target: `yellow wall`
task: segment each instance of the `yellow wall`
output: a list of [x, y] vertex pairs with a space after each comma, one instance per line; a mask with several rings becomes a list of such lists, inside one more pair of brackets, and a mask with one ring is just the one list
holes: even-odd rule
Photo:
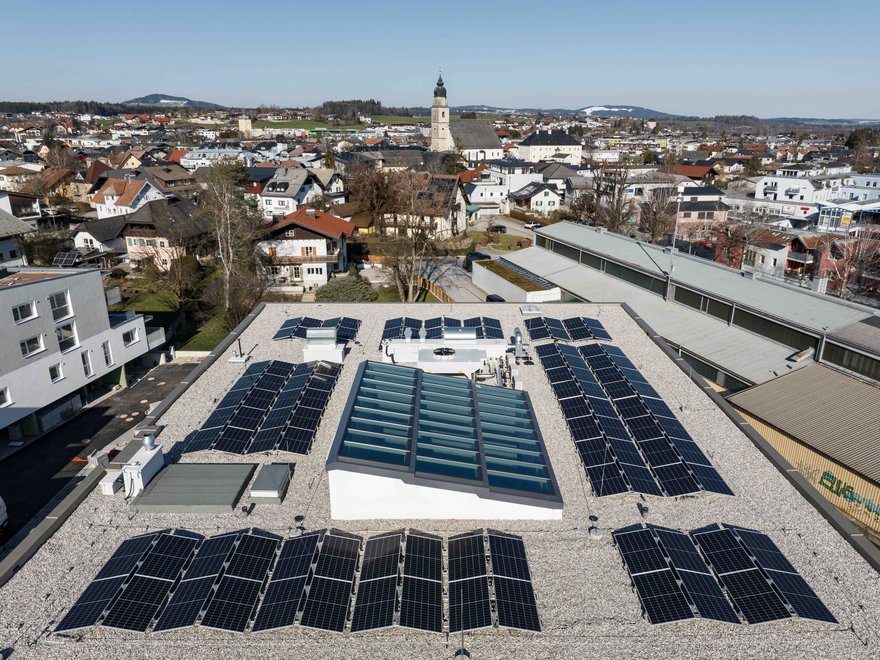
[[830, 502], [856, 522], [865, 527], [876, 536], [880, 536], [880, 487], [788, 435], [752, 416], [743, 410], [736, 408], [739, 413], [761, 435]]

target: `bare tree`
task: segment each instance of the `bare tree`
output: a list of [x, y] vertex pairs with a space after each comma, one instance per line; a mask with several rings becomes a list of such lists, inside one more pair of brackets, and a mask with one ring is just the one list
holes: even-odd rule
[[199, 204], [214, 244], [216, 259], [221, 275], [221, 286], [220, 305], [226, 312], [231, 309], [236, 284], [240, 279], [249, 280], [245, 276], [258, 270], [259, 261], [252, 244], [263, 232], [263, 223], [256, 211], [244, 201], [243, 194], [247, 181], [247, 175], [241, 162], [236, 160], [221, 160], [212, 169], [207, 178], [204, 191], [200, 196]]
[[748, 248], [752, 245], [751, 236], [754, 230], [752, 226], [736, 223], [727, 223], [718, 228], [716, 238], [716, 250], [715, 261], [741, 270]]
[[368, 162], [349, 165], [350, 173], [347, 184], [349, 192], [349, 201], [356, 203], [360, 211], [368, 213], [374, 226], [381, 229], [384, 216], [395, 205], [397, 192], [395, 188], [395, 183], [390, 173], [377, 168]]
[[667, 178], [663, 175], [658, 175], [669, 183], [650, 190], [640, 209], [640, 229], [649, 235], [649, 242], [654, 243], [672, 233], [675, 221], [677, 189], [674, 185], [674, 177]]
[[865, 272], [877, 269], [880, 264], [880, 240], [860, 236], [855, 238], [841, 239], [833, 242], [831, 247], [832, 257], [829, 261], [829, 273], [836, 284], [839, 297], [844, 298], [850, 294], [849, 285], [853, 278], [860, 282]]
[[437, 207], [434, 199], [425, 193], [425, 188], [430, 176], [413, 172], [402, 172], [394, 175], [395, 203], [386, 227], [387, 239], [377, 248], [384, 259], [384, 264], [392, 273], [401, 301], [411, 302], [416, 300], [420, 290], [420, 283], [425, 271], [427, 260], [439, 253], [438, 241], [447, 238], [436, 224], [436, 218], [446, 210]]
[[591, 198], [584, 203], [588, 208], [587, 216], [591, 223], [620, 234], [636, 210], [636, 204], [633, 198], [626, 194], [626, 184], [631, 170], [627, 163], [602, 164], [594, 172], [591, 189], [583, 193]]

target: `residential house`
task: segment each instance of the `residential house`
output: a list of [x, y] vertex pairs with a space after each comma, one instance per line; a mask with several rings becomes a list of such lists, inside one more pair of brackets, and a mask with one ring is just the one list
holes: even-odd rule
[[727, 222], [730, 207], [722, 201], [725, 192], [713, 187], [689, 186], [682, 189], [680, 202], [676, 201], [676, 215], [675, 219], [678, 224], [680, 233], [692, 238], [712, 235], [716, 227]]
[[94, 160], [87, 169], [77, 171], [70, 182], [70, 188], [71, 198], [74, 202], [79, 203], [86, 204], [90, 203], [92, 193], [102, 174], [111, 170], [110, 166], [99, 160]]
[[11, 192], [0, 190], [0, 209], [9, 213], [21, 220], [23, 220], [34, 226], [40, 218], [42, 214], [40, 199], [35, 195], [19, 192]]
[[676, 165], [671, 168], [671, 173], [688, 177], [695, 182], [711, 186], [715, 179], [721, 172], [720, 168], [714, 163], [705, 163], [700, 165], [694, 165], [680, 164]]
[[135, 270], [142, 269], [152, 262], [161, 271], [167, 271], [174, 260], [186, 256], [201, 258], [208, 256], [209, 228], [205, 220], [201, 217], [195, 204], [187, 199], [162, 199], [145, 203], [125, 219], [126, 223], [122, 233], [124, 237], [130, 265]]
[[376, 227], [370, 213], [362, 210], [357, 202], [346, 202], [341, 204], [337, 204], [332, 207], [333, 213], [338, 217], [350, 222], [354, 225], [354, 233], [359, 234], [372, 234], [376, 233]]
[[252, 165], [255, 159], [253, 153], [240, 147], [195, 147], [179, 159], [180, 165], [188, 170], [193, 171], [200, 167], [212, 167], [217, 161], [227, 159], [243, 161], [247, 166]]
[[129, 216], [121, 215], [80, 223], [73, 230], [74, 247], [83, 254], [84, 260], [97, 262], [104, 269], [112, 268], [121, 260], [127, 259], [126, 241], [123, 234]]
[[548, 217], [553, 211], [559, 210], [563, 199], [555, 186], [545, 183], [534, 182], [526, 185], [521, 189], [510, 194], [510, 198], [517, 209]]
[[444, 239], [456, 235], [467, 226], [468, 199], [457, 175], [446, 175], [417, 173], [413, 177], [413, 183], [416, 188], [413, 203], [408, 203], [386, 214], [383, 220], [383, 228], [386, 233], [410, 235], [415, 232], [423, 232], [436, 239]]
[[277, 220], [294, 211], [301, 205], [308, 204], [322, 197], [333, 204], [344, 201], [344, 186], [342, 178], [335, 171], [325, 168], [308, 169], [301, 167], [280, 167], [265, 185], [259, 195], [259, 205], [264, 218], [268, 220]]
[[545, 161], [555, 161], [577, 165], [581, 163], [583, 148], [581, 142], [564, 130], [537, 130], [519, 143], [517, 157], [523, 160], [535, 163]]
[[98, 218], [104, 218], [116, 215], [123, 215], [132, 213], [145, 204], [151, 201], [163, 199], [163, 194], [147, 181], [128, 177], [124, 178], [111, 178], [107, 180], [92, 198], [91, 205], [97, 210]]
[[266, 227], [267, 237], [256, 244], [256, 250], [266, 258], [268, 270], [274, 283], [301, 286], [306, 290], [321, 286], [327, 282], [333, 273], [346, 271], [348, 267], [347, 254], [347, 240], [356, 230], [353, 224], [335, 215], [308, 207], [303, 207]]
[[0, 190], [12, 192], [19, 192], [25, 190], [28, 186], [30, 181], [39, 174], [43, 167], [22, 163], [23, 164], [11, 165], [0, 169]]
[[31, 225], [17, 218], [7, 211], [0, 210], [0, 267], [22, 266], [27, 265], [20, 242], [20, 237], [34, 230]]
[[783, 231], [762, 227], [757, 227], [748, 231], [746, 235], [746, 243], [743, 253], [741, 269], [748, 272], [755, 272], [779, 278], [785, 275], [789, 252], [793, 236]]

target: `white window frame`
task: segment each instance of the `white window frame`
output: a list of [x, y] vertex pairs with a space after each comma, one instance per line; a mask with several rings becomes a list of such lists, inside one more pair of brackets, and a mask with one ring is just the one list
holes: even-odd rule
[[113, 358], [112, 351], [109, 340], [103, 342], [101, 346], [106, 366], [108, 367], [113, 366], [114, 362]]
[[86, 378], [92, 378], [95, 374], [94, 369], [91, 362], [90, 354], [88, 348], [80, 353], [81, 361], [83, 367], [84, 373]]
[[6, 407], [12, 405], [13, 403], [8, 387], [0, 388], [0, 408]]
[[[56, 338], [59, 343], [59, 349], [61, 353], [66, 353], [79, 347], [78, 335], [75, 322], [70, 321], [66, 323], [60, 324], [55, 328]], [[64, 349], [61, 345], [61, 340], [58, 335], [59, 331], [69, 325], [73, 335], [74, 344]]]
[[[39, 334], [19, 341], [22, 357], [26, 359], [45, 351], [45, 347], [42, 334]], [[37, 340], [39, 347], [33, 351], [25, 345], [33, 340]]]
[[[49, 372], [50, 380], [54, 383], [60, 382], [64, 377], [63, 367], [62, 363], [57, 363], [49, 366]], [[52, 372], [53, 368], [57, 370], [57, 377], [52, 377]]]
[[[49, 305], [54, 322], [58, 322], [73, 316], [73, 312], [69, 294], [69, 291], [65, 290], [50, 295], [48, 298]], [[53, 297], [63, 295], [65, 300], [65, 306], [67, 309], [67, 313], [62, 316], [56, 316], [56, 311], [63, 308], [61, 307], [56, 308], [53, 304]]]
[[[38, 317], [39, 315], [36, 309], [36, 301], [31, 301], [29, 302], [20, 304], [13, 307], [12, 310], [14, 320], [17, 325], [21, 324]], [[30, 316], [21, 316], [19, 311], [23, 308], [29, 308], [30, 312]]]
[[[123, 342], [126, 347], [130, 346], [140, 341], [139, 333], [137, 328], [133, 328], [125, 332], [122, 335]], [[130, 342], [126, 339], [126, 335], [130, 334], [134, 337]]]

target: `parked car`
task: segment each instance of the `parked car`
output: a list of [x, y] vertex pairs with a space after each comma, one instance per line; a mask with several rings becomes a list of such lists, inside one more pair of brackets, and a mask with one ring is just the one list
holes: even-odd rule
[[491, 256], [483, 253], [477, 252], [471, 252], [466, 255], [465, 258], [463, 267], [466, 272], [472, 272], [472, 265], [474, 261], [490, 260]]
[[497, 224], [489, 226], [489, 231], [495, 233], [502, 233], [502, 234], [507, 232], [507, 226]]
[[525, 223], [524, 227], [525, 229], [534, 230], [541, 227], [542, 226], [540, 223], [536, 222], [527, 222], [529, 223]]
[[506, 302], [504, 298], [501, 296], [497, 294], [490, 294], [486, 296], [486, 302]]

